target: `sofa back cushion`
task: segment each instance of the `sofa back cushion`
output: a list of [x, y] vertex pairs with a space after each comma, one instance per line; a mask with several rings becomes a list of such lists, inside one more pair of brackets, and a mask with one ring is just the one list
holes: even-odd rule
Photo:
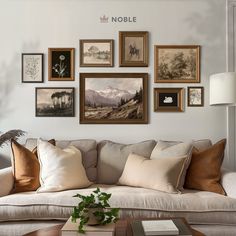
[[[63, 149], [69, 146], [74, 146], [80, 150], [82, 155], [82, 161], [85, 168], [88, 179], [92, 182], [96, 182], [97, 176], [97, 167], [96, 169], [97, 163], [97, 144], [96, 140], [90, 139], [79, 139], [81, 140], [65, 141], [56, 141], [56, 146], [57, 146]], [[27, 139], [25, 145], [29, 150], [33, 150], [37, 144], [37, 139], [34, 139], [30, 138], [32, 139]]]
[[109, 141], [103, 141], [98, 144], [98, 183], [107, 184], [116, 184], [121, 176], [128, 157], [131, 152], [144, 157], [149, 158], [156, 143], [155, 139], [142, 142], [133, 144], [124, 145], [126, 144], [117, 143]]

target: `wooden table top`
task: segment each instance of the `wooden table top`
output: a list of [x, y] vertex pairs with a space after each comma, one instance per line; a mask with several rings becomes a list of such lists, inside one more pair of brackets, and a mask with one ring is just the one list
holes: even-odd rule
[[[64, 224], [59, 224], [61, 225], [58, 225], [42, 229], [36, 231], [23, 235], [24, 236], [61, 236], [61, 228], [62, 228]], [[130, 220], [118, 220], [116, 223], [116, 225], [115, 236], [133, 236], [130, 222], [132, 219]], [[192, 229], [186, 221], [186, 220], [182, 218], [185, 222], [190, 228], [192, 232], [193, 236], [204, 236], [204, 234], [196, 230]], [[146, 220], [148, 220], [147, 218]]]

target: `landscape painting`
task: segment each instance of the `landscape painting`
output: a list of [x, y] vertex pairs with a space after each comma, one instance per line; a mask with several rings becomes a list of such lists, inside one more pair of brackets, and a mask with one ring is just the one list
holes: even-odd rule
[[200, 55], [200, 46], [194, 46], [188, 45], [186, 46], [155, 46], [155, 82], [160, 83], [200, 83], [200, 65], [199, 61]]
[[74, 80], [74, 48], [49, 48], [48, 51], [48, 57], [49, 55], [48, 64], [48, 80], [51, 81], [63, 81]]
[[122, 124], [129, 123], [127, 124], [147, 123], [147, 79], [148, 77], [146, 73], [80, 73], [80, 122], [83, 123], [100, 124], [98, 123], [107, 124]]
[[43, 88], [39, 87], [41, 88], [36, 88], [36, 116], [45, 117], [73, 117], [74, 115], [74, 88], [69, 87], [63, 88], [64, 87], [50, 88]]
[[80, 40], [80, 66], [83, 67], [109, 67], [113, 66], [113, 56], [114, 58], [113, 51], [113, 40], [103, 40], [99, 39], [97, 40]]
[[119, 45], [120, 49], [120, 66], [148, 66], [148, 32], [144, 31], [138, 31], [140, 32], [134, 31], [130, 31], [124, 32], [126, 31], [121, 31], [120, 33], [119, 31], [120, 43]]

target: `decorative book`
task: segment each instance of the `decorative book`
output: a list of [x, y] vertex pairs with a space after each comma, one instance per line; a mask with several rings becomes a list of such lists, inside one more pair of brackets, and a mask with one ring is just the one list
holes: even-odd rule
[[78, 222], [74, 223], [71, 221], [71, 217], [70, 217], [65, 224], [61, 230], [61, 236], [114, 236], [115, 234], [115, 225], [116, 224], [112, 223], [106, 225], [90, 226], [86, 225], [85, 228], [85, 234], [79, 233], [78, 231], [78, 227], [79, 223]]

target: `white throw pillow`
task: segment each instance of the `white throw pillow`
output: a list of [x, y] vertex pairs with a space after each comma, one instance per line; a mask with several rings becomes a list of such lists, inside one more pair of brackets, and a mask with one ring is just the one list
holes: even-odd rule
[[183, 167], [186, 156], [175, 158], [163, 158], [155, 160], [151, 160], [141, 156], [132, 153], [129, 156], [124, 169], [122, 175], [119, 180], [118, 184], [122, 185], [126, 185], [130, 186], [147, 188], [161, 191], [169, 193], [180, 193], [180, 190], [178, 188], [178, 182], [183, 170]]
[[65, 190], [70, 189], [83, 188], [87, 187], [92, 184], [88, 179], [86, 175], [85, 169], [82, 163], [82, 158], [80, 150], [79, 150], [73, 146], [70, 146], [64, 149], [62, 149], [47, 142], [43, 141], [39, 139], [38, 142], [37, 148], [40, 165], [40, 181], [41, 187], [36, 192], [52, 192]]
[[183, 190], [183, 187], [185, 180], [186, 173], [191, 161], [193, 147], [193, 143], [191, 142], [186, 143], [182, 142], [168, 141], [162, 141], [160, 139], [152, 151], [150, 159], [172, 158], [178, 158], [184, 156], [186, 156], [185, 163], [184, 161], [184, 166], [183, 170], [182, 175], [180, 178], [180, 180], [178, 186], [179, 189]]

